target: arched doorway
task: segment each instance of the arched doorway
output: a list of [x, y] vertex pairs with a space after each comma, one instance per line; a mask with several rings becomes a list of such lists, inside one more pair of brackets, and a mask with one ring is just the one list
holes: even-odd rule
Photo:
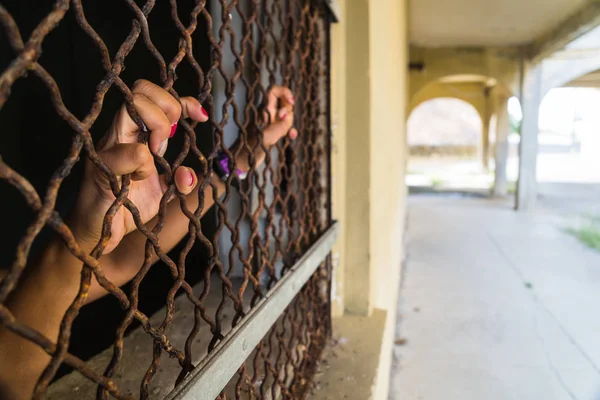
[[[504, 195], [507, 191], [506, 172], [509, 147], [507, 143], [510, 126], [507, 111], [507, 101], [512, 94], [507, 85], [492, 77], [480, 75], [452, 75], [435, 79], [412, 89], [409, 109], [408, 132], [412, 158], [411, 167], [407, 182], [414, 191], [419, 189], [418, 184], [423, 189], [474, 191], [487, 195], [492, 192], [497, 195]], [[435, 152], [429, 147], [430, 159], [426, 159], [427, 152], [417, 146], [432, 147], [427, 143], [418, 144], [413, 137], [415, 129], [423, 131], [427, 125], [438, 132], [446, 131], [446, 135], [434, 146]], [[441, 171], [451, 179], [445, 179], [428, 169], [434, 176], [424, 177], [422, 171], [426, 162], [432, 165], [441, 164]], [[462, 127], [456, 128], [452, 125], [456, 118], [467, 115], [471, 114], [470, 125], [464, 121]], [[447, 130], [457, 129], [462, 133], [455, 135], [453, 144], [449, 139]], [[446, 155], [450, 152], [454, 158], [440, 159], [440, 151]], [[445, 108], [458, 107], [451, 111], [441, 111]], [[462, 136], [462, 143], [457, 143], [455, 139]], [[431, 124], [437, 120], [436, 124], [443, 128], [436, 128]], [[497, 163], [501, 170], [493, 171]], [[417, 127], [419, 118], [423, 127]], [[500, 180], [501, 185], [494, 184]], [[462, 104], [462, 112], [458, 104]]]
[[485, 169], [481, 162], [482, 122], [480, 114], [472, 104], [460, 99], [448, 97], [441, 97], [424, 101], [413, 109], [407, 121], [407, 137], [409, 152], [409, 162], [406, 183], [412, 191], [430, 190], [480, 190], [489, 191], [493, 178]]

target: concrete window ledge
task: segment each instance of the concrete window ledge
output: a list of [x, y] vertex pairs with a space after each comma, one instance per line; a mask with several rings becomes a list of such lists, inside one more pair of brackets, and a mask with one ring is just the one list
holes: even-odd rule
[[347, 315], [333, 319], [334, 342], [325, 350], [317, 373], [315, 377], [315, 388], [309, 399], [343, 399], [354, 400], [383, 399], [387, 397], [389, 380], [389, 363], [388, 359], [391, 354], [392, 339], [386, 333], [386, 322], [388, 311], [380, 309], [375, 309], [370, 317]]

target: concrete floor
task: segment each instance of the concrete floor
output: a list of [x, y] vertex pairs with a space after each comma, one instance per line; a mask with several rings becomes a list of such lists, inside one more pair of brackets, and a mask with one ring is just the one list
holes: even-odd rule
[[419, 196], [409, 198], [408, 255], [401, 291], [395, 361], [390, 400], [561, 400], [565, 399], [600, 400], [600, 253], [588, 249], [564, 231], [565, 219], [554, 212], [539, 211], [532, 215], [514, 213], [507, 202], [482, 199]]

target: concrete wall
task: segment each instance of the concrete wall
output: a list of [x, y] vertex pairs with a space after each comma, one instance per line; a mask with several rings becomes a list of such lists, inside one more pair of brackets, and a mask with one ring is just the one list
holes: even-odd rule
[[370, 265], [371, 215], [371, 199], [369, 195], [371, 190], [371, 140], [372, 136], [371, 127], [372, 108], [371, 81], [374, 71], [370, 71], [370, 48], [369, 1], [347, 1], [345, 26], [346, 52], [345, 62], [346, 72], [346, 119], [347, 153], [346, 172], [351, 181], [347, 183], [345, 192], [347, 203], [345, 229], [347, 239], [344, 286], [345, 296], [345, 310], [352, 313], [367, 314], [371, 312], [372, 302], [370, 295], [375, 289], [374, 270]]
[[342, 20], [332, 28], [332, 103], [333, 137], [333, 205], [334, 217], [342, 222], [343, 232], [334, 249], [335, 272], [334, 297], [334, 315], [350, 314], [369, 315], [374, 307], [387, 307], [391, 300], [383, 289], [398, 272], [402, 257], [402, 238], [406, 192], [404, 181], [406, 158], [405, 124], [407, 105], [407, 50], [405, 1], [374, 1], [367, 2], [340, 2]]
[[402, 256], [402, 236], [406, 191], [403, 181], [406, 159], [405, 122], [407, 109], [406, 94], [407, 47], [405, 3], [392, 0], [342, 3], [344, 20], [333, 28], [332, 68], [334, 139], [334, 214], [344, 225], [344, 234], [335, 248], [339, 262], [336, 272], [336, 311], [339, 315], [342, 309], [349, 313], [368, 315], [374, 307], [387, 306], [389, 299], [382, 287], [388, 285], [393, 274], [398, 271]]
[[[342, 20], [332, 30], [332, 140], [333, 215], [342, 223], [342, 231], [334, 250], [333, 314], [338, 322], [359, 316], [368, 320], [375, 317], [385, 322], [373, 337], [377, 339], [378, 367], [367, 372], [361, 384], [371, 385], [373, 398], [385, 399], [387, 395], [401, 263], [404, 255], [403, 239], [406, 197], [404, 178], [407, 157], [405, 127], [407, 108], [407, 80], [408, 48], [405, 0], [370, 0], [356, 1], [344, 0], [339, 2]], [[351, 335], [343, 328], [353, 325], [333, 322], [342, 330], [333, 332], [336, 337]], [[352, 398], [352, 393], [347, 385], [341, 390]], [[335, 391], [335, 398], [339, 398], [341, 392]], [[355, 376], [362, 372], [350, 371]]]
[[404, 1], [392, 0], [371, 0], [369, 13], [371, 50], [370, 54], [371, 100], [371, 123], [370, 127], [371, 145], [371, 188], [370, 192], [371, 204], [371, 264], [378, 272], [374, 305], [378, 308], [385, 308], [396, 300], [394, 289], [387, 286], [397, 283], [399, 267], [403, 256], [402, 237], [404, 224], [406, 197], [406, 190], [404, 179], [407, 159], [406, 138], [407, 100], [407, 41], [406, 6]]
[[371, 187], [370, 191], [371, 209], [370, 268], [375, 271], [375, 292], [371, 295], [374, 308], [387, 311], [380, 354], [380, 361], [374, 395], [374, 399], [386, 399], [389, 388], [389, 376], [391, 367], [401, 264], [404, 254], [403, 238], [407, 190], [404, 183], [407, 159], [406, 132], [408, 82], [406, 69], [408, 62], [406, 5], [404, 1], [392, 0], [371, 0], [369, 4], [370, 34], [371, 47], [370, 56], [371, 98]]
[[347, 185], [346, 174], [347, 151], [346, 112], [346, 99], [347, 95], [346, 84], [346, 6], [345, 1], [339, 1], [340, 22], [333, 25], [331, 29], [331, 106], [332, 128], [332, 158], [331, 162], [332, 174], [332, 208], [333, 218], [341, 222], [342, 226], [338, 239], [332, 251], [333, 268], [332, 301], [332, 312], [334, 317], [343, 316], [345, 308], [345, 293], [344, 288], [347, 233], [346, 206], [346, 189]]

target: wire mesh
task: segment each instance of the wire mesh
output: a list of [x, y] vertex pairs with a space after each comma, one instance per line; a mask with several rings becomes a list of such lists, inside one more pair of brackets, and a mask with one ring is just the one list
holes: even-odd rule
[[[18, 80], [38, 79], [48, 91], [55, 111], [72, 129], [60, 135], [73, 135], [68, 154], [47, 185], [45, 194], [35, 189], [29, 178], [0, 158], [0, 178], [17, 189], [36, 216], [14, 250], [14, 261], [0, 284], [0, 329], [7, 329], [40, 346], [52, 358], [35, 386], [34, 397], [43, 398], [62, 363], [68, 365], [97, 386], [96, 398], [152, 398], [152, 381], [166, 355], [179, 363], [179, 374], [172, 377], [174, 386], [189, 374], [204, 355], [211, 351], [329, 226], [328, 25], [326, 11], [319, 0], [189, 0], [191, 12], [181, 16], [181, 0], [168, 0], [171, 13], [160, 20], [174, 25], [179, 33], [175, 55], [168, 61], [153, 43], [153, 37], [160, 34], [160, 25], [148, 24], [157, 0], [123, 0], [131, 14], [131, 28], [126, 38], [113, 52], [89, 20], [83, 0], [58, 0], [26, 39], [8, 9], [0, 3], [0, 22], [15, 56], [0, 76], [0, 113], [12, 94]], [[176, 195], [190, 224], [178, 255], [162, 248], [158, 236], [167, 219], [166, 201], [161, 201], [156, 226], [143, 224], [137, 206], [128, 198], [129, 178], [121, 179], [99, 158], [91, 131], [103, 109], [103, 101], [109, 90], [117, 90], [143, 132], [145, 126], [133, 108], [131, 84], [121, 77], [133, 47], [144, 45], [160, 70], [160, 85], [178, 100], [180, 94], [174, 87], [181, 66], [194, 74], [198, 99], [210, 113], [209, 122], [213, 136], [211, 148], [200, 149], [196, 124], [182, 119], [178, 123], [185, 136], [178, 151], [167, 159], [155, 155], [155, 161], [165, 174], [168, 186], [164, 199]], [[219, 398], [301, 398], [307, 391], [316, 362], [330, 332], [329, 289], [331, 276], [330, 261], [326, 259], [224, 390]], [[50, 227], [83, 264], [79, 293], [63, 317], [58, 338], [48, 338], [15, 318], [7, 304], [30, 262], [32, 245], [43, 228]], [[79, 117], [64, 103], [62, 89], [40, 61], [44, 40], [67, 16], [73, 17], [81, 34], [90, 37], [99, 56], [105, 75], [93, 94], [94, 101], [85, 116]], [[63, 216], [55, 208], [61, 185], [75, 166], [87, 157], [107, 177], [116, 199], [104, 218], [108, 224], [98, 245], [91, 254], [86, 254]], [[127, 311], [115, 335], [111, 361], [100, 372], [68, 350], [72, 324], [83, 306], [93, 277]], [[124, 206], [133, 216], [138, 230], [147, 238], [144, 247], [134, 250], [145, 253], [144, 261], [128, 289], [120, 288], [105, 276], [100, 259], [109, 236], [111, 216]], [[269, 91], [275, 84], [290, 87], [296, 98], [294, 127], [300, 132], [296, 141], [286, 137], [268, 150], [262, 143], [262, 125], [259, 121]], [[152, 338], [152, 347], [139, 350], [151, 353], [151, 361], [138, 385], [138, 394], [122, 388], [124, 336], [133, 321], [138, 321], [146, 335]], [[139, 288], [150, 268], [167, 267], [172, 280], [160, 323], [138, 309]], [[219, 194], [214, 166], [220, 150], [234, 160], [241, 148], [253, 153], [261, 146], [267, 157], [261, 166], [250, 156], [248, 178], [242, 182], [233, 174], [226, 179], [224, 193]], [[186, 197], [177, 191], [172, 174], [188, 157], [198, 161], [198, 208], [192, 213], [186, 208]], [[195, 288], [186, 280], [187, 254], [193, 246], [202, 246], [206, 252], [203, 277]], [[184, 342], [173, 340], [170, 328], [181, 299], [191, 304], [187, 318], [193, 321]], [[212, 188], [217, 230], [207, 235], [201, 222], [206, 194]], [[207, 40], [211, 57], [205, 68], [193, 53], [194, 41]], [[208, 338], [203, 349], [196, 345], [200, 336]], [[215, 308], [207, 305], [211, 298], [219, 298]], [[207, 28], [200, 40], [199, 26]], [[232, 153], [232, 141], [240, 143]], [[144, 71], [137, 71], [138, 78], [144, 78]], [[162, 264], [152, 262], [154, 254]]]

